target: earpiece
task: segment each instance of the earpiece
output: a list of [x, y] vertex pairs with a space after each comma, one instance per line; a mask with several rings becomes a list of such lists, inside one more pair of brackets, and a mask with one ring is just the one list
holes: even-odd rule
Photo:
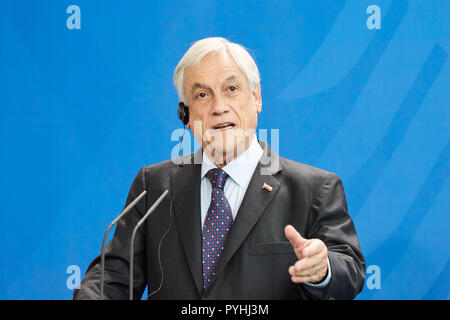
[[180, 120], [181, 120], [184, 125], [187, 125], [189, 122], [189, 110], [188, 106], [183, 103], [184, 102], [179, 102], [177, 113]]

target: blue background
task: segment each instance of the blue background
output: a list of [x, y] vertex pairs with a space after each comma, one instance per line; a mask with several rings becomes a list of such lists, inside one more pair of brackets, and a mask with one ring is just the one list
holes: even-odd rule
[[[222, 36], [250, 48], [260, 69], [264, 112], [259, 117], [259, 129], [279, 129], [280, 155], [334, 172], [342, 178], [349, 206], [368, 265], [377, 265], [381, 272], [381, 288], [371, 290], [367, 285], [357, 299], [449, 299], [450, 277], [449, 205], [450, 187], [448, 176], [450, 163], [449, 129], [450, 73], [450, 2], [433, 0], [257, 1], [41, 1], [2, 0], [0, 6], [0, 121], [1, 163], [0, 196], [1, 210], [0, 299], [70, 299], [73, 291], [66, 285], [68, 266], [78, 265], [83, 276], [90, 261], [99, 254], [102, 237], [107, 225], [122, 209], [131, 183], [140, 167], [169, 159], [178, 142], [171, 140], [172, 132], [182, 126], [176, 116], [177, 96], [172, 83], [173, 70], [184, 53], [194, 41], [210, 36]], [[81, 30], [68, 30], [66, 9], [73, 3], [81, 8]], [[366, 8], [373, 4], [381, 8], [381, 30], [368, 30]]]

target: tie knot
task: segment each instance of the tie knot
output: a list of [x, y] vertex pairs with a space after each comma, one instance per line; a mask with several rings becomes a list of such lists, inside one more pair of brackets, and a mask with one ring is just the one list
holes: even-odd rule
[[221, 169], [217, 168], [215, 168], [209, 170], [206, 175], [210, 181], [212, 186], [212, 189], [219, 188], [223, 190], [226, 181], [228, 177], [227, 173]]

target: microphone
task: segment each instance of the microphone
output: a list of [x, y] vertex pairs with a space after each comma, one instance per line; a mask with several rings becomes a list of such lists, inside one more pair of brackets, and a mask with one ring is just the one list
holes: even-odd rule
[[147, 192], [145, 189], [141, 194], [126, 207], [117, 218], [112, 221], [107, 228], [103, 238], [101, 252], [101, 274], [100, 279], [101, 277], [100, 294], [100, 299], [103, 300], [104, 292], [104, 280], [105, 258], [105, 244], [107, 236], [111, 228], [126, 214], [144, 197]]
[[130, 242], [130, 255], [129, 286], [129, 300], [133, 300], [133, 280], [134, 258], [134, 242], [136, 233], [138, 229], [143, 223], [157, 207], [160, 203], [167, 195], [170, 192], [166, 189], [161, 195], [154, 203], [142, 218], [138, 222], [133, 230]]

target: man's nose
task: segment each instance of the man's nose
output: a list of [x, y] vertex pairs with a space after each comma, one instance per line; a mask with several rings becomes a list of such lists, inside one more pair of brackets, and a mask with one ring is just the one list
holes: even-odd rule
[[211, 111], [212, 115], [221, 115], [225, 113], [228, 113], [230, 108], [228, 105], [227, 101], [223, 97], [217, 96], [216, 96], [213, 102], [212, 109]]

